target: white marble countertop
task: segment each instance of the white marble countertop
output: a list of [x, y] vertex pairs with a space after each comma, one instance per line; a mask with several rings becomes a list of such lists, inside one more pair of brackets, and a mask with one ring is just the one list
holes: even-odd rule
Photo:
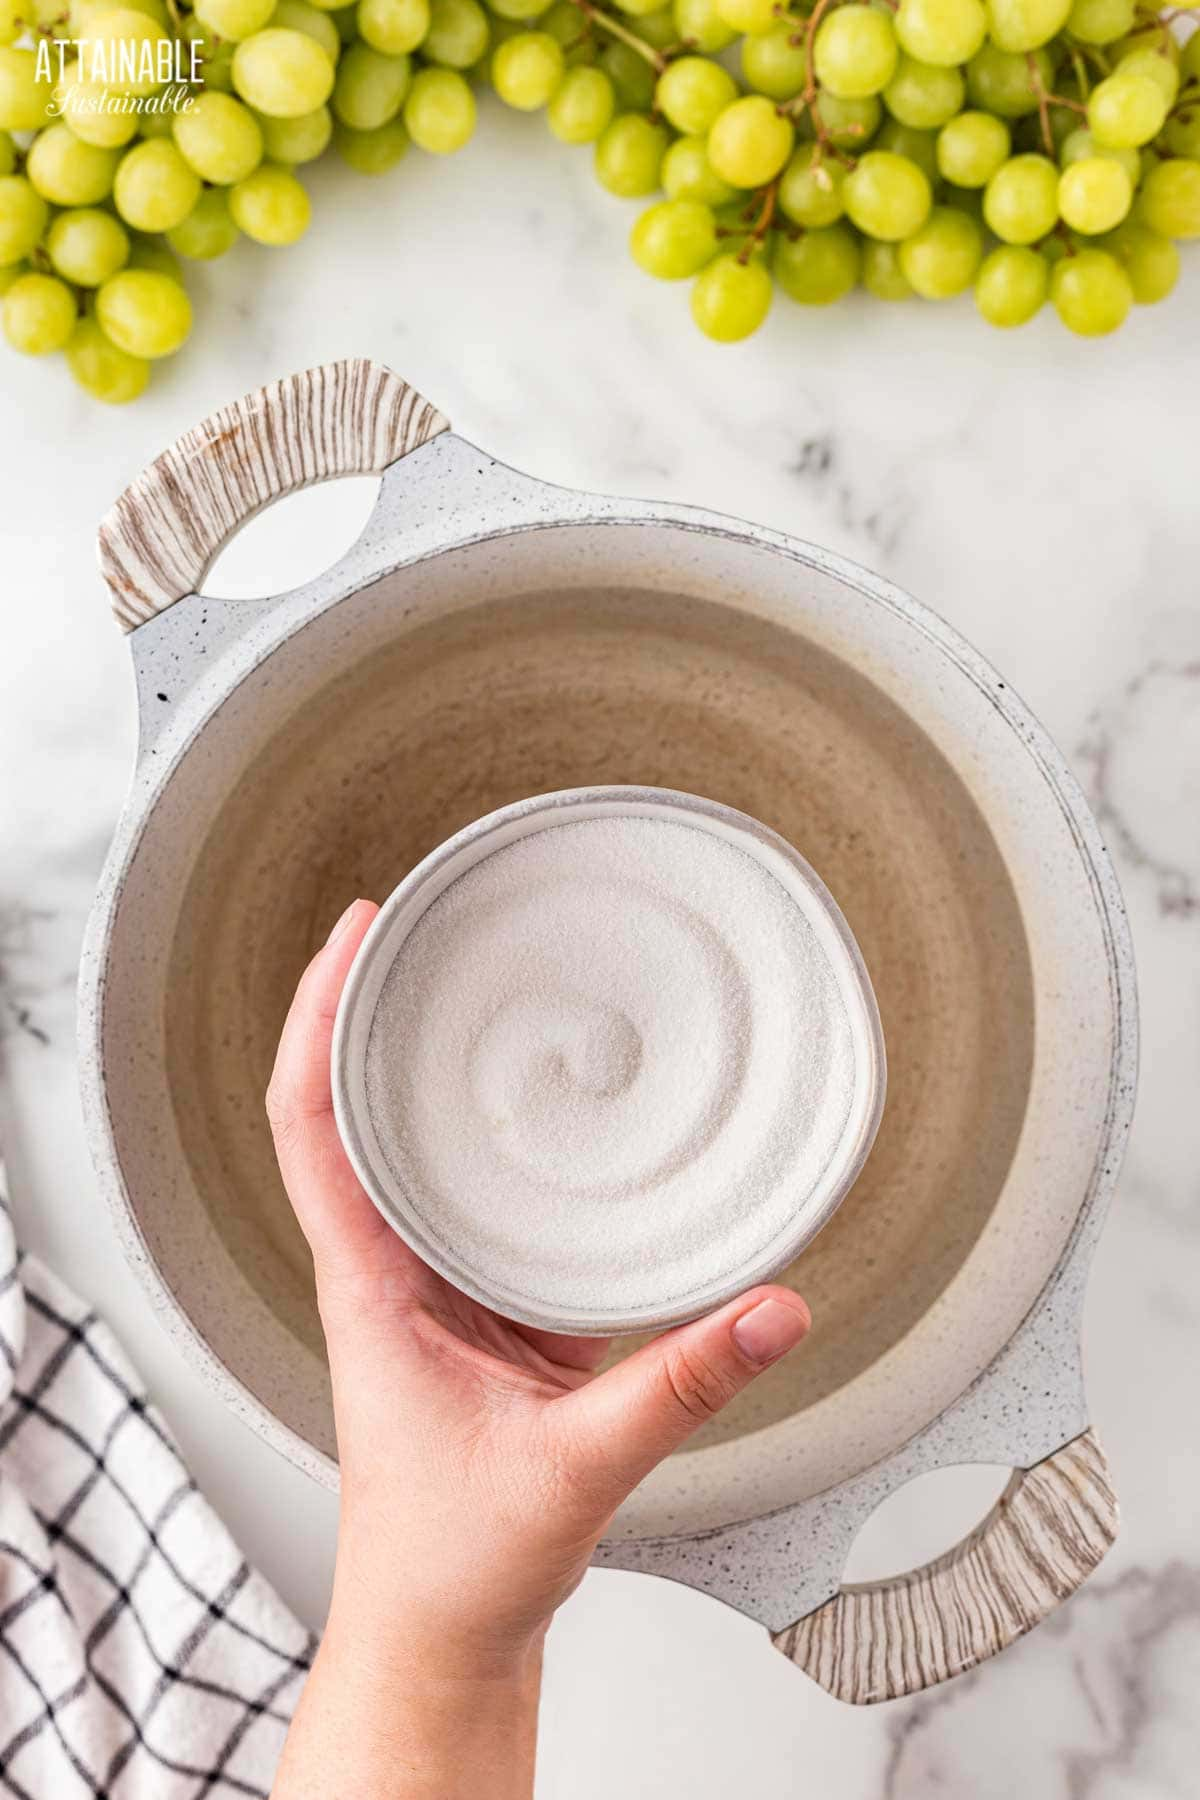
[[[210, 409], [278, 374], [346, 354], [369, 354], [396, 367], [473, 439], [507, 462], [567, 485], [696, 502], [767, 522], [872, 564], [942, 612], [1000, 666], [1061, 742], [1098, 807], [1125, 886], [1139, 956], [1144, 1074], [1132, 1148], [1091, 1282], [1085, 1343], [1093, 1418], [1111, 1456], [1125, 1514], [1121, 1544], [1078, 1600], [995, 1664], [934, 1694], [863, 1713], [838, 1706], [771, 1651], [759, 1627], [691, 1591], [627, 1575], [591, 1574], [553, 1632], [544, 1709], [539, 1800], [720, 1800], [745, 1792], [861, 1800], [1181, 1800], [1197, 1791], [1200, 1666], [1200, 1418], [1194, 1397], [1200, 1338], [1200, 516], [1196, 501], [1200, 246], [1176, 295], [1101, 344], [1070, 339], [1051, 315], [1012, 335], [986, 331], [968, 305], [883, 307], [864, 297], [820, 313], [779, 300], [765, 332], [738, 348], [711, 347], [691, 329], [684, 295], [641, 277], [623, 250], [632, 210], [595, 187], [586, 154], [553, 147], [542, 124], [491, 110], [473, 151], [442, 164], [413, 155], [396, 175], [373, 185], [331, 166], [314, 178], [317, 221], [308, 243], [283, 254], [241, 248], [195, 280], [198, 338], [134, 409], [110, 414], [75, 393], [65, 373], [0, 352], [0, 543], [5, 625], [0, 666], [0, 1123], [22, 1235], [107, 1314], [142, 1370], [204, 1485], [249, 1551], [300, 1613], [319, 1624], [332, 1559], [334, 1504], [228, 1418], [151, 1320], [98, 1202], [77, 1113], [72, 987], [82, 925], [132, 759], [135, 714], [125, 646], [109, 618], [92, 557], [94, 523], [138, 466]], [[332, 560], [354, 534], [364, 496], [351, 486], [301, 497], [239, 548], [237, 592], [279, 587]], [[979, 1514], [1001, 1478], [977, 1471], [913, 1489], [873, 1521], [856, 1554], [859, 1573], [883, 1574], [945, 1548]]]

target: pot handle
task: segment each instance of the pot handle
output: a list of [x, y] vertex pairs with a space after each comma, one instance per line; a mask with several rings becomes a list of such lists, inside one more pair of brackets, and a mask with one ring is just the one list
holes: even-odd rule
[[278, 381], [219, 411], [182, 436], [135, 479], [114, 505], [99, 529], [99, 560], [119, 623], [128, 632], [197, 589], [220, 550], [242, 524], [275, 499], [331, 477], [378, 472], [448, 428], [448, 421], [388, 368], [358, 358], [326, 365]]
[[1090, 1576], [1116, 1539], [1118, 1512], [1107, 1463], [1093, 1432], [1088, 1430], [1030, 1469], [1016, 1471], [1003, 1495], [979, 1527], [946, 1555], [908, 1574], [875, 1583], [843, 1586], [831, 1599], [771, 1638], [774, 1645], [836, 1698], [861, 1705], [912, 1694], [964, 1672], [999, 1652], [1039, 1623]]

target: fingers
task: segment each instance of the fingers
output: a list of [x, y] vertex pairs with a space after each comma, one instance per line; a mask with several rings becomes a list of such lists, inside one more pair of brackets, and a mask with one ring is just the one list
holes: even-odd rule
[[350, 1265], [387, 1228], [357, 1181], [339, 1138], [333, 1110], [330, 1069], [331, 1042], [338, 1002], [349, 968], [378, 909], [372, 902], [357, 899], [337, 923], [326, 944], [309, 965], [300, 982], [283, 1030], [266, 1102], [279, 1165], [291, 1202], [316, 1260], [348, 1261]]
[[668, 1332], [555, 1405], [558, 1429], [567, 1434], [569, 1455], [615, 1507], [653, 1467], [805, 1337], [812, 1323], [809, 1311], [801, 1297], [782, 1287], [762, 1287], [749, 1292], [711, 1316]]

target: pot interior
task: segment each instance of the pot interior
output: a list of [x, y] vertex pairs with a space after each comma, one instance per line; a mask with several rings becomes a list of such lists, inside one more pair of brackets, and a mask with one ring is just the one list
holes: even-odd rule
[[[909, 1336], [962, 1269], [998, 1204], [1025, 1118], [1033, 1054], [1033, 977], [1021, 909], [998, 845], [966, 784], [920, 726], [873, 681], [794, 628], [724, 605], [663, 592], [585, 590], [508, 596], [420, 623], [398, 610], [389, 641], [342, 650], [336, 672], [307, 676], [295, 701], [240, 769], [201, 842], [171, 936], [165, 1010], [168, 1089], [191, 1182], [230, 1256], [292, 1339], [322, 1354], [308, 1255], [277, 1175], [262, 1104], [280, 1026], [301, 969], [345, 906], [358, 894], [382, 899], [420, 858], [472, 818], [533, 793], [595, 784], [632, 783], [695, 791], [752, 814], [792, 842], [828, 883], [858, 939], [878, 997], [890, 1065], [885, 1117], [866, 1169], [832, 1221], [783, 1278], [808, 1298], [817, 1323], [806, 1349], [769, 1372], [698, 1436], [693, 1456], [798, 1416], [847, 1388]], [[332, 1427], [322, 1398], [319, 1442], [332, 1451]]]

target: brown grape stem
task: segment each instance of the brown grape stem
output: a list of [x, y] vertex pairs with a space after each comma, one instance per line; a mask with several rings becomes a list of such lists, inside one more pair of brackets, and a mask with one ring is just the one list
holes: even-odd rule
[[775, 213], [780, 178], [776, 177], [763, 191], [761, 205], [758, 216], [736, 259], [743, 266], [747, 265], [754, 250], [762, 241], [770, 226]]
[[1026, 52], [1026, 60], [1030, 78], [1031, 89], [1036, 98], [1043, 143], [1048, 157], [1055, 159], [1056, 149], [1050, 122], [1050, 106], [1059, 106], [1087, 117], [1087, 108], [1083, 103], [1049, 91], [1045, 88], [1034, 52]]
[[657, 73], [661, 75], [670, 59], [590, 0], [570, 0], [580, 12], [593, 24], [627, 45], [646, 60]]
[[808, 112], [816, 138], [813, 159], [814, 167], [826, 154], [850, 168], [855, 167], [855, 159], [846, 154], [833, 141], [822, 119], [819, 106], [820, 85], [816, 77], [814, 59], [815, 36], [820, 23], [833, 0], [818, 0], [806, 22], [803, 34], [792, 37], [789, 42], [796, 46], [803, 44], [805, 52], [805, 85], [800, 94], [779, 107], [781, 113], [797, 119]]

